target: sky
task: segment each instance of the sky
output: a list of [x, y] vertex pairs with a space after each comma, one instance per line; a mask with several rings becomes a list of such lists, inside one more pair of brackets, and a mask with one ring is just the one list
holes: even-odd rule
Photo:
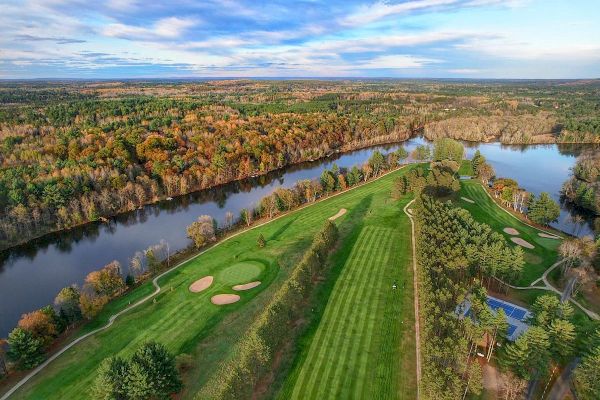
[[152, 78], [287, 77], [504, 78], [600, 78], [600, 0], [414, 0], [392, 1], [340, 0], [319, 1], [201, 0], [144, 1], [140, 0], [38, 0], [22, 1], [0, 0], [0, 79], [59, 78], [97, 79]]

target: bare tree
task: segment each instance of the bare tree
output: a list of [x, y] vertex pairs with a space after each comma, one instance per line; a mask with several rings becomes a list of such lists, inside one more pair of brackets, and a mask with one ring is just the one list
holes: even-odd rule
[[502, 374], [502, 377], [500, 385], [500, 389], [504, 400], [515, 400], [520, 399], [523, 397], [525, 390], [527, 386], [527, 381], [519, 378], [511, 372], [507, 372], [506, 374]]
[[226, 228], [231, 228], [233, 224], [234, 216], [232, 212], [228, 211], [227, 211], [225, 215], [225, 218]]

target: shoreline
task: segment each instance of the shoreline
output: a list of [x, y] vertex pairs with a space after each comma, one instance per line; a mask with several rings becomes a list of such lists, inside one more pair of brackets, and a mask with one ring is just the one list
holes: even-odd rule
[[[244, 177], [224, 182], [205, 188], [200, 189], [177, 195], [170, 200], [166, 196], [150, 202], [145, 203], [139, 207], [153, 206], [163, 202], [169, 201], [193, 194], [216, 189], [224, 187], [232, 184], [245, 182], [254, 179], [289, 168], [307, 163], [319, 162], [327, 159], [337, 154], [341, 155], [370, 148], [377, 146], [391, 145], [403, 143], [415, 137], [411, 136], [403, 140], [389, 139], [389, 135], [382, 140], [378, 140], [354, 147], [350, 144], [342, 146], [339, 150], [327, 154], [319, 158], [302, 160], [297, 162], [288, 164], [282, 167], [271, 170], [260, 172], [254, 175]], [[55, 230], [50, 230], [35, 236], [30, 237], [6, 247], [0, 246], [0, 254], [4, 253], [8, 253], [22, 246], [26, 246], [35, 242], [54, 235], [69, 232], [79, 228], [94, 224], [110, 224], [112, 219], [136, 211], [140, 208], [135, 208], [130, 210], [126, 210], [108, 215], [104, 215], [95, 220], [87, 221], [67, 227]], [[351, 146], [348, 148], [344, 147]]]
[[[0, 246], [0, 255], [28, 245], [33, 244], [37, 241], [55, 235], [68, 232], [94, 224], [110, 224], [112, 219], [130, 213], [134, 212], [141, 208], [180, 198], [186, 196], [220, 188], [233, 184], [241, 183], [258, 178], [296, 166], [308, 163], [323, 161], [337, 154], [341, 155], [370, 148], [375, 146], [392, 145], [403, 143], [413, 139], [421, 137], [428, 142], [433, 142], [421, 133], [413, 132], [407, 138], [400, 140], [396, 138], [390, 138], [391, 135], [381, 137], [381, 140], [374, 139], [362, 144], [347, 144], [342, 146], [337, 150], [324, 155], [321, 158], [301, 160], [297, 162], [287, 164], [282, 167], [257, 173], [249, 176], [234, 179], [204, 188], [191, 191], [177, 195], [172, 198], [165, 196], [155, 200], [147, 202], [133, 209], [120, 211], [109, 215], [100, 216], [97, 220], [86, 221], [78, 224], [67, 227], [54, 230], [48, 230], [35, 236], [29, 237], [5, 247]], [[496, 143], [502, 146], [518, 146], [563, 145], [576, 145], [599, 146], [600, 142], [584, 142], [568, 141], [513, 143], [507, 143], [499, 141], [497, 136], [493, 140], [483, 141], [458, 138], [457, 140], [471, 144], [491, 144]]]

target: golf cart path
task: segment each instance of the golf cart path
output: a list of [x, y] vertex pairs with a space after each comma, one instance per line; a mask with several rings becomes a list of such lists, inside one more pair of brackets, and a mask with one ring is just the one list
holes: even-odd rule
[[421, 365], [420, 348], [420, 328], [419, 305], [418, 282], [417, 268], [415, 236], [415, 228], [412, 214], [407, 208], [416, 200], [412, 199], [404, 208], [404, 212], [410, 220], [411, 224], [411, 235], [412, 253], [413, 275], [414, 297], [415, 328], [416, 356], [416, 366], [417, 388], [417, 400], [421, 399], [420, 398]]
[[[495, 279], [509, 287], [516, 290], [543, 290], [550, 291], [562, 296], [563, 292], [551, 285], [547, 278], [548, 274], [558, 266], [564, 262], [564, 260], [559, 260], [548, 268], [543, 274], [541, 278], [539, 278], [531, 284], [531, 286], [524, 287], [520, 286], [515, 286], [505, 282], [495, 277]], [[594, 312], [586, 308], [574, 299], [569, 297], [569, 301], [571, 302], [581, 310], [589, 317], [594, 320], [600, 320], [600, 316]], [[539, 286], [535, 285], [541, 280], [543, 282], [544, 286]]]

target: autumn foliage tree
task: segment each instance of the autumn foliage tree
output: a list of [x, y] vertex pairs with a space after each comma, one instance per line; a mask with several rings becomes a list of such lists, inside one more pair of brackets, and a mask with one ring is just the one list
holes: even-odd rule
[[121, 267], [119, 262], [113, 261], [100, 270], [89, 273], [85, 279], [85, 286], [93, 289], [96, 295], [101, 296], [113, 297], [124, 289], [126, 285], [121, 274]]
[[18, 323], [18, 327], [31, 333], [36, 338], [40, 340], [43, 345], [48, 345], [57, 336], [58, 332], [55, 322], [49, 315], [41, 310], [38, 310], [33, 312], [22, 315], [22, 316]]
[[59, 292], [54, 301], [54, 305], [58, 308], [59, 314], [68, 324], [72, 324], [82, 318], [82, 315], [79, 302], [81, 294], [77, 286], [73, 285], [64, 288]]
[[216, 240], [215, 227], [213, 218], [207, 215], [202, 215], [197, 220], [187, 227], [187, 236], [194, 241], [195, 247], [200, 248]]

